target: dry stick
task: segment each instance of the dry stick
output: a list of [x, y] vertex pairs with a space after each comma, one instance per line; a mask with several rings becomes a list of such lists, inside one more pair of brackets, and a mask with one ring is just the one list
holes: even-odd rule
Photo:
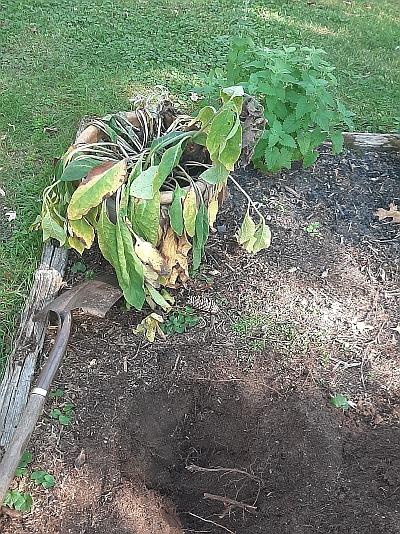
[[257, 512], [257, 507], [252, 505], [235, 500], [227, 497], [206, 493], [202, 496], [206, 499], [222, 502], [226, 506], [230, 506], [239, 508], [254, 514], [258, 513]]
[[235, 468], [226, 468], [222, 467], [212, 468], [206, 468], [198, 466], [194, 464], [193, 464], [186, 466], [186, 469], [191, 472], [218, 472], [237, 473], [242, 474], [258, 482], [262, 481], [257, 477], [253, 475], [252, 475], [246, 471]]
[[231, 534], [236, 534], [228, 528], [220, 524], [208, 519], [206, 519], [193, 513], [189, 512], [188, 511], [188, 515], [190, 515], [199, 519], [205, 522], [210, 523], [222, 529], [223, 529]]

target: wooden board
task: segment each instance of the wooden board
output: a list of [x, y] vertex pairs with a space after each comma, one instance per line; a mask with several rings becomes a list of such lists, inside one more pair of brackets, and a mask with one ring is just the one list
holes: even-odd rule
[[9, 358], [4, 377], [0, 385], [0, 446], [5, 447], [9, 442], [26, 404], [38, 358], [42, 351], [47, 325], [47, 320], [34, 321], [35, 314], [56, 296], [62, 285], [68, 252], [65, 248], [57, 246], [51, 243], [45, 243], [40, 264], [34, 274], [33, 285], [21, 316], [21, 320], [12, 352]]

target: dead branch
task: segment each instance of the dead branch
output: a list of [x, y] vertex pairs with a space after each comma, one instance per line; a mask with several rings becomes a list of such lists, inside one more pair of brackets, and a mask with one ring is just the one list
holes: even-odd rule
[[208, 519], [206, 519], [193, 513], [189, 512], [188, 511], [188, 515], [190, 515], [205, 522], [210, 523], [222, 529], [223, 529], [231, 534], [235, 534], [235, 532], [234, 532], [228, 528], [220, 524]]
[[198, 466], [194, 464], [189, 464], [191, 465], [186, 466], [186, 469], [191, 472], [215, 472], [234, 473], [238, 473], [247, 476], [253, 480], [258, 481], [256, 482], [261, 482], [261, 479], [251, 474], [246, 471], [235, 468], [226, 468], [222, 467], [210, 468], [206, 468]]
[[253, 514], [257, 514], [257, 507], [252, 505], [235, 500], [228, 497], [210, 494], [208, 493], [204, 493], [204, 499], [207, 499], [216, 501], [221, 502], [227, 507], [235, 507], [244, 510]]

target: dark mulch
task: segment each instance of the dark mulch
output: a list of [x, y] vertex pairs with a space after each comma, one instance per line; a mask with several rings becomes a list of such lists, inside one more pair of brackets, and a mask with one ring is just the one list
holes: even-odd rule
[[[189, 286], [176, 292], [178, 305], [185, 305], [188, 295], [203, 294], [218, 304], [221, 310], [215, 317], [200, 311], [201, 323], [186, 333], [149, 345], [131, 333], [140, 316], [117, 304], [103, 321], [77, 315], [68, 354], [56, 382], [76, 406], [74, 423], [64, 430], [44, 415], [31, 444], [37, 466], [55, 473], [57, 484], [53, 491], [34, 490], [36, 504], [33, 513], [20, 519], [3, 518], [3, 532], [33, 533], [44, 532], [71, 533], [172, 534], [183, 532], [258, 534], [391, 534], [400, 533], [400, 369], [399, 365], [400, 321], [400, 225], [377, 221], [375, 210], [400, 201], [400, 161], [396, 156], [346, 153], [337, 158], [324, 153], [313, 170], [295, 170], [271, 178], [249, 170], [238, 175], [241, 182], [258, 202], [270, 221], [273, 237], [271, 249], [250, 257], [237, 246], [233, 236], [244, 208], [243, 198], [234, 191], [219, 220], [219, 233], [210, 238], [204, 270]], [[352, 404], [345, 413], [328, 402], [334, 393], [344, 393]], [[104, 270], [95, 252], [84, 259], [95, 272]], [[242, 504], [227, 506], [203, 493], [234, 499]], [[313, 234], [308, 225], [320, 223]], [[243, 503], [257, 508], [244, 510]]]

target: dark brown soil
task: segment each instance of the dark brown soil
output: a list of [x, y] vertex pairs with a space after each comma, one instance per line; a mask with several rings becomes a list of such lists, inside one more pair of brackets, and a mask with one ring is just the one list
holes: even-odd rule
[[[183, 335], [173, 335], [150, 346], [131, 332], [141, 317], [117, 304], [103, 321], [77, 315], [68, 353], [56, 383], [75, 406], [74, 422], [64, 429], [44, 415], [29, 449], [34, 452], [34, 466], [54, 473], [57, 483], [53, 490], [36, 490], [27, 480], [20, 482], [20, 489], [33, 491], [36, 503], [32, 514], [15, 519], [3, 516], [2, 533], [138, 534], [222, 533], [249, 534], [400, 534], [400, 369], [399, 365], [400, 323], [400, 225], [377, 221], [374, 210], [400, 201], [399, 159], [393, 156], [347, 153], [336, 159], [324, 153], [313, 170], [295, 170], [276, 177], [267, 177], [249, 170], [238, 177], [270, 219], [273, 238], [272, 248], [253, 257], [244, 253], [236, 244], [233, 236], [244, 205], [241, 197], [234, 192], [219, 219], [219, 233], [211, 238], [203, 271], [189, 286], [176, 292], [178, 305], [185, 305], [189, 295], [203, 295], [219, 305], [220, 313], [214, 316], [199, 310], [200, 324]], [[352, 404], [346, 412], [331, 405], [330, 399], [336, 392], [346, 395]], [[94, 252], [84, 260], [96, 272], [105, 271]], [[305, 230], [311, 222], [318, 222], [317, 235]], [[63, 400], [49, 402], [47, 413], [58, 403]], [[218, 497], [234, 500], [224, 504]]]

